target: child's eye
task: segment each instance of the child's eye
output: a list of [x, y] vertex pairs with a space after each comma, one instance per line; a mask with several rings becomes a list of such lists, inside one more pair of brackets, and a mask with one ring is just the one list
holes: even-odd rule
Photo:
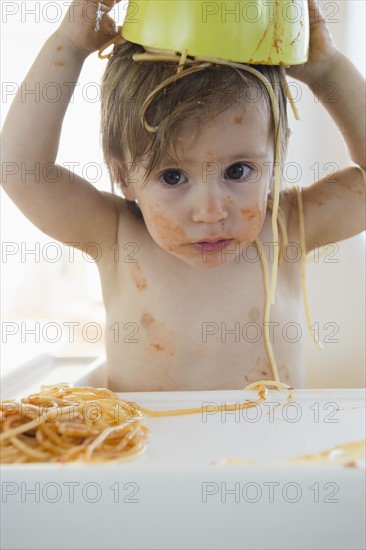
[[250, 174], [252, 170], [252, 169], [249, 165], [242, 163], [236, 163], [229, 167], [226, 172], [225, 176], [229, 178], [237, 181], [246, 179]]
[[[186, 181], [182, 173], [178, 170], [170, 169], [172, 170], [167, 170], [162, 173], [160, 177], [166, 185], [172, 187], [177, 186], [185, 182]], [[183, 182], [182, 180], [183, 177]]]

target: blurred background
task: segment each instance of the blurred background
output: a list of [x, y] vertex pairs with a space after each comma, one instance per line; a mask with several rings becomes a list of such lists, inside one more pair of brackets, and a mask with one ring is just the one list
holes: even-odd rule
[[[96, 356], [104, 353], [104, 314], [97, 268], [87, 255], [55, 242], [31, 225], [1, 190], [1, 238], [2, 242], [1, 285], [2, 329], [1, 371], [2, 375], [26, 360], [40, 354]], [[308, 386], [322, 388], [365, 387], [365, 238], [363, 234], [309, 256], [307, 279], [310, 307], [314, 324], [318, 323], [320, 340], [324, 342], [324, 351], [319, 351], [310, 338], [305, 335]], [[56, 30], [70, 2], [62, 1], [30, 1], [12, 0], [1, 3], [1, 75], [2, 85], [1, 114], [4, 119], [15, 93], [45, 40]], [[290, 184], [298, 183], [305, 186], [334, 171], [349, 165], [350, 159], [342, 138], [334, 123], [304, 85], [295, 81], [291, 88], [301, 120], [295, 121], [290, 109], [289, 115], [292, 132], [285, 176]], [[99, 85], [106, 61], [99, 60], [96, 54], [87, 59], [63, 126], [62, 138], [57, 162], [68, 166], [102, 190], [110, 191], [110, 179], [102, 158], [99, 129]], [[322, 10], [339, 47], [361, 71], [365, 75], [365, 2], [361, 0], [320, 0]], [[122, 1], [114, 11], [115, 20], [122, 25], [127, 3]]]

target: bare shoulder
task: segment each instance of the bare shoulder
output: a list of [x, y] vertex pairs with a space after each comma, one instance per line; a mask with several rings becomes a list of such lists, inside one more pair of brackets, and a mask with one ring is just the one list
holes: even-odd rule
[[[141, 240], [141, 234], [146, 230], [143, 218], [139, 213], [138, 207], [134, 208], [126, 199], [112, 192], [100, 191], [96, 191], [99, 196], [98, 206], [94, 210], [94, 216], [90, 215], [93, 211], [89, 210], [88, 221], [90, 228], [81, 244], [88, 247], [88, 255], [100, 257], [106, 259], [112, 255], [109, 251], [113, 251], [117, 245], [128, 243], [137, 239]], [[79, 243], [74, 243], [76, 248], [81, 247]], [[101, 267], [106, 262], [101, 262]]]
[[124, 198], [120, 196], [115, 195], [112, 193], [104, 193], [108, 200], [109, 200], [113, 203], [117, 213], [119, 226], [123, 225], [122, 226], [127, 229], [132, 225], [136, 228], [142, 230], [146, 229], [145, 223], [140, 209], [136, 202], [129, 201]]
[[284, 214], [289, 234], [296, 236], [299, 232], [299, 198], [302, 203], [306, 250], [308, 252], [314, 249], [355, 236], [365, 230], [365, 181], [363, 173], [358, 167], [354, 166], [342, 170], [328, 176], [319, 181], [300, 190], [293, 188], [286, 190], [281, 193], [280, 205]]
[[136, 242], [140, 245], [147, 238], [148, 233], [142, 213], [137, 204], [119, 196], [115, 197], [112, 195], [108, 200], [113, 201], [116, 209], [117, 217], [117, 226], [115, 242], [122, 246], [132, 242]]
[[304, 219], [307, 251], [311, 250], [320, 246], [350, 238], [365, 230], [365, 181], [363, 173], [356, 165], [334, 173], [303, 189]]

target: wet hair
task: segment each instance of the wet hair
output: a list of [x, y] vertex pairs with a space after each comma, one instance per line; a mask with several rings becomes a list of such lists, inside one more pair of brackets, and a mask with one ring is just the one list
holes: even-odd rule
[[[113, 181], [117, 180], [122, 176], [127, 182], [129, 177], [133, 177], [134, 166], [143, 161], [146, 169], [145, 182], [153, 170], [157, 168], [167, 159], [177, 163], [176, 145], [178, 136], [185, 124], [194, 129], [198, 138], [206, 122], [234, 105], [244, 108], [250, 103], [255, 103], [259, 110], [266, 109], [272, 131], [274, 124], [270, 97], [263, 83], [253, 74], [224, 65], [213, 65], [175, 81], [159, 92], [148, 107], [145, 118], [150, 126], [157, 127], [155, 134], [147, 131], [142, 122], [140, 112], [145, 100], [153, 90], [165, 80], [177, 73], [177, 65], [170, 62], [133, 61], [133, 54], [145, 52], [142, 46], [123, 40], [115, 49], [109, 60], [102, 80], [101, 97], [101, 128], [103, 153]], [[272, 86], [279, 109], [279, 121], [283, 138], [281, 144], [281, 162], [283, 163], [286, 155], [288, 139], [288, 130], [286, 84], [284, 73], [279, 66], [250, 65], [262, 74]]]

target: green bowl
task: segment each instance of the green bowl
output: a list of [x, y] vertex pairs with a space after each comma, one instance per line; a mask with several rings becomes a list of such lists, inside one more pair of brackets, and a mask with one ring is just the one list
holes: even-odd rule
[[130, 0], [122, 31], [122, 38], [149, 48], [172, 51], [180, 53], [186, 49], [191, 57], [199, 56], [220, 58], [228, 61], [252, 64], [281, 65], [293, 65], [305, 63], [308, 59], [309, 39], [309, 20], [307, 0], [252, 0], [230, 1], [172, 0]]

